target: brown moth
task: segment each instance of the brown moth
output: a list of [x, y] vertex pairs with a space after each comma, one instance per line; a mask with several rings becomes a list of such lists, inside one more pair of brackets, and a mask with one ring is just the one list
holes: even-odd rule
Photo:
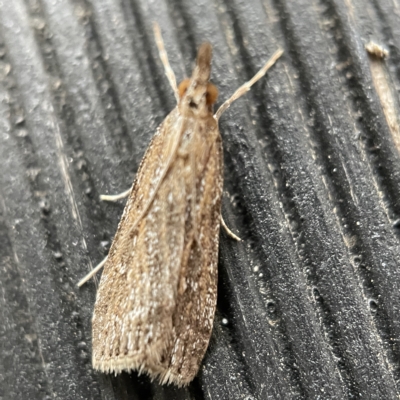
[[175, 78], [167, 59], [159, 28], [155, 26], [156, 39], [167, 76], [178, 100], [177, 106], [166, 118], [158, 129], [140, 165], [135, 182], [129, 192], [116, 196], [102, 196], [107, 200], [115, 200], [127, 194], [129, 197], [108, 256], [95, 270], [81, 281], [79, 286], [88, 279], [104, 264], [104, 269], [97, 294], [92, 324], [93, 367], [101, 371], [118, 373], [122, 371], [138, 370], [163, 383], [171, 383], [181, 386], [188, 385], [196, 375], [207, 348], [212, 330], [217, 296], [217, 262], [221, 214], [221, 199], [223, 184], [223, 157], [222, 142], [218, 127], [218, 119], [231, 103], [247, 91], [253, 83], [260, 79], [282, 54], [280, 49], [255, 77], [237, 90], [231, 98], [222, 105], [214, 116], [212, 109], [218, 94], [216, 87], [209, 82], [211, 65], [212, 47], [208, 42], [200, 46], [192, 76], [176, 87]]

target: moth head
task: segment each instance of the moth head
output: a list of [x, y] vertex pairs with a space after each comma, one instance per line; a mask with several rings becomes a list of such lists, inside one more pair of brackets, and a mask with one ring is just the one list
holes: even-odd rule
[[208, 43], [203, 43], [200, 47], [198, 51], [195, 67], [191, 78], [186, 78], [180, 83], [178, 88], [181, 106], [193, 114], [201, 116], [208, 116], [212, 109], [213, 104], [216, 102], [218, 95], [218, 90], [215, 85], [209, 82], [211, 67], [212, 46]]
[[[205, 94], [202, 92], [200, 101], [205, 97], [205, 103], [209, 110], [211, 110], [216, 101], [218, 97], [218, 90], [216, 86], [210, 82], [208, 82], [206, 88]], [[191, 83], [191, 78], [186, 78], [178, 85], [179, 96], [181, 100], [186, 94]], [[186, 100], [189, 106], [190, 107], [196, 109], [201, 101], [196, 103], [195, 96], [191, 97], [187, 96]]]

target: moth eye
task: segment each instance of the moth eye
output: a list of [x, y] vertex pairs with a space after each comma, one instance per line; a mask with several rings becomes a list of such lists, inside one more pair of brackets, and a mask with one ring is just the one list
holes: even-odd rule
[[189, 106], [192, 108], [197, 108], [198, 107], [196, 103], [195, 102], [191, 100], [189, 103]]
[[213, 105], [216, 101], [218, 97], [218, 91], [217, 87], [213, 84], [212, 83], [208, 83], [207, 88], [206, 97], [206, 101], [207, 105]]
[[190, 82], [190, 78], [187, 78], [182, 81], [181, 82], [178, 87], [179, 97], [182, 98], [186, 92], [189, 86]]

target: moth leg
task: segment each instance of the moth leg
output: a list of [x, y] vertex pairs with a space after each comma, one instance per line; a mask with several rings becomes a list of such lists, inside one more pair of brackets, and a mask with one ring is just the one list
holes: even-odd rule
[[223, 113], [229, 108], [232, 103], [243, 95], [250, 90], [251, 86], [264, 76], [265, 74], [274, 64], [281, 56], [283, 53], [283, 49], [278, 49], [267, 62], [256, 74], [252, 79], [245, 83], [236, 90], [231, 97], [222, 104], [217, 111], [214, 116], [218, 120]]
[[153, 27], [156, 43], [159, 51], [159, 55], [164, 67], [165, 73], [172, 88], [177, 102], [179, 102], [179, 93], [177, 88], [176, 79], [175, 75], [169, 63], [168, 57], [165, 48], [159, 25], [156, 23], [154, 23]]
[[131, 189], [127, 189], [129, 190], [123, 192], [116, 195], [100, 195], [100, 200], [105, 201], [113, 201], [111, 202], [117, 201], [124, 198], [128, 197], [129, 193], [130, 193]]
[[222, 227], [223, 227], [228, 235], [229, 236], [235, 240], [237, 241], [241, 241], [241, 239], [230, 230], [226, 224], [221, 214], [220, 218]]
[[96, 267], [78, 282], [77, 286], [79, 287], [81, 286], [85, 283], [93, 276], [103, 267], [106, 262], [108, 257], [105, 257]]

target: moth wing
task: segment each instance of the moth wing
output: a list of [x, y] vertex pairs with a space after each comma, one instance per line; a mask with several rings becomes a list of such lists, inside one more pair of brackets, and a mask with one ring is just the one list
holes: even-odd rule
[[173, 324], [175, 331], [175, 336], [173, 346], [168, 355], [169, 365], [160, 378], [161, 383], [173, 382], [179, 386], [186, 385], [192, 381], [197, 373], [208, 346], [212, 331], [217, 298], [218, 252], [220, 230], [221, 204], [221, 199], [223, 184], [223, 153], [221, 137], [216, 126], [217, 137], [201, 174], [201, 181], [197, 184], [202, 187], [197, 202], [197, 207], [200, 211], [197, 217], [197, 225], [193, 242], [189, 243], [190, 235], [186, 234], [185, 246], [183, 257], [184, 262], [181, 269], [176, 307], [173, 317]]
[[[169, 126], [177, 121], [175, 109], [165, 120], [154, 137], [141, 163], [110, 250], [103, 272], [97, 294], [92, 323], [93, 367], [102, 371], [109, 372], [143, 368], [147, 359], [155, 359], [159, 364], [159, 357], [172, 334], [172, 321], [168, 322], [168, 314], [172, 314], [175, 303], [174, 288], [179, 275], [179, 260], [183, 249], [185, 222], [185, 203], [183, 198], [185, 194], [180, 189], [182, 182], [176, 182], [169, 194], [170, 200], [162, 198], [162, 185], [171, 185], [171, 173], [166, 177], [159, 188], [162, 175], [172, 151], [178, 128]], [[130, 228], [134, 225], [153, 196], [151, 207], [133, 231]], [[160, 282], [164, 282], [168, 290], [161, 286]], [[161, 268], [166, 259], [168, 263]], [[178, 181], [184, 178], [177, 176]]]
[[[194, 378], [208, 345], [211, 333], [216, 302], [217, 284], [217, 262], [220, 216], [220, 202], [222, 190], [222, 146], [216, 122], [212, 119], [207, 123], [185, 128], [192, 139], [186, 145], [187, 154], [177, 155], [158, 187], [147, 213], [133, 231], [129, 233], [129, 226], [133, 224], [146, 203], [142, 198], [150, 198], [149, 192], [154, 189], [143, 176], [153, 179], [161, 166], [150, 162], [152, 157], [157, 157], [165, 164], [174, 138], [163, 137], [162, 129], [159, 138], [155, 138], [144, 159], [113, 243], [102, 277], [96, 302], [93, 320], [93, 367], [109, 372], [134, 369], [147, 372], [150, 376], [159, 378], [161, 382], [172, 382], [178, 385], [187, 384]], [[210, 141], [192, 132], [198, 132], [212, 136]], [[156, 152], [166, 148], [166, 155], [160, 155]], [[193, 202], [193, 188], [196, 194]]]

